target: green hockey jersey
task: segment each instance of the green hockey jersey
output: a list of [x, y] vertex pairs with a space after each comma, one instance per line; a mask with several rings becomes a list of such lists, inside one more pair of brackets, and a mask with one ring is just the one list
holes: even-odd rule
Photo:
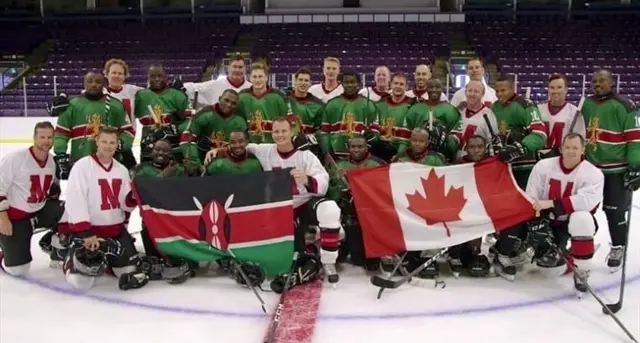
[[[142, 138], [150, 132], [166, 124], [172, 123], [179, 127], [182, 127], [187, 118], [184, 118], [186, 110], [189, 106], [188, 97], [181, 91], [171, 88], [167, 88], [161, 91], [154, 91], [150, 89], [143, 89], [136, 93], [135, 100], [135, 115], [139, 120], [142, 126]], [[174, 122], [175, 118], [183, 118], [185, 119]]]
[[243, 159], [238, 159], [232, 156], [226, 151], [223, 153], [218, 155], [215, 160], [206, 167], [206, 173], [209, 175], [220, 173], [235, 174], [245, 174], [261, 172], [263, 171], [262, 167], [258, 159], [253, 154], [249, 154]]
[[432, 121], [433, 125], [441, 125], [449, 132], [457, 127], [461, 118], [459, 110], [449, 103], [440, 101], [432, 102], [427, 101], [415, 104], [407, 113], [407, 127], [410, 131], [418, 127], [428, 127], [430, 120], [430, 112], [433, 117]]
[[106, 108], [105, 104], [108, 94], [100, 100], [91, 100], [83, 96], [76, 97], [70, 100], [70, 106], [57, 118], [56, 132], [54, 138], [53, 150], [56, 155], [67, 153], [68, 147], [68, 142], [71, 140], [70, 155], [75, 161], [96, 152], [96, 147], [95, 138], [101, 126], [110, 126], [119, 128], [121, 131], [119, 138], [123, 143], [123, 150], [130, 150], [133, 142], [134, 132], [130, 122], [122, 104], [119, 100], [113, 97], [109, 99], [110, 110], [108, 117], [105, 113]]
[[296, 97], [293, 92], [288, 95], [288, 107], [289, 105], [287, 116], [292, 124], [293, 130], [293, 134], [295, 135], [301, 132], [304, 134], [314, 134], [321, 124], [321, 111], [324, 106], [324, 102], [310, 93], [307, 93], [307, 96], [302, 98]]
[[341, 95], [330, 100], [326, 105], [322, 113], [322, 119], [321, 130], [318, 134], [318, 140], [323, 153], [327, 153], [331, 152], [348, 155], [347, 148], [348, 140], [354, 135], [360, 133], [366, 129], [370, 129], [379, 132], [377, 108], [371, 100], [360, 95], [352, 98]]
[[415, 105], [417, 101], [413, 98], [406, 97], [400, 102], [395, 103], [391, 97], [387, 97], [376, 103], [378, 114], [378, 121], [380, 133], [380, 139], [390, 142], [397, 148], [397, 154], [402, 155], [409, 144], [409, 140], [411, 132], [408, 126], [408, 113]]
[[288, 111], [288, 107], [286, 101], [286, 95], [280, 91], [269, 87], [266, 93], [260, 96], [256, 96], [253, 92], [253, 87], [241, 91], [238, 98], [237, 113], [241, 116], [248, 122], [249, 134], [249, 140], [253, 143], [274, 143], [271, 134], [273, 119], [287, 115]]
[[582, 111], [587, 129], [587, 136], [586, 159], [602, 169], [606, 173], [617, 173], [625, 171], [627, 164], [634, 165], [640, 165], [640, 132], [637, 121], [638, 110], [633, 102], [623, 97], [611, 94], [603, 97], [591, 96], [585, 100]]
[[526, 156], [512, 162], [513, 171], [522, 170], [530, 170], [537, 161], [537, 151], [545, 148], [547, 136], [546, 133], [546, 128], [538, 108], [534, 103], [518, 95], [514, 95], [507, 103], [503, 104], [499, 101], [494, 102], [492, 106], [492, 110], [495, 114], [498, 126], [498, 134], [502, 137], [507, 137], [506, 145], [513, 141], [520, 142], [525, 150]]
[[371, 155], [370, 155], [361, 161], [356, 161], [349, 158], [341, 159], [337, 161], [335, 166], [331, 167], [328, 171], [330, 178], [330, 182], [327, 194], [327, 197], [335, 201], [339, 201], [344, 192], [345, 189], [349, 189], [349, 185], [344, 182], [344, 178], [337, 177], [339, 171], [341, 170], [346, 172], [353, 169], [370, 168], [376, 167], [385, 164], [383, 160]]
[[172, 166], [168, 166], [163, 169], [157, 167], [151, 162], [147, 161], [139, 164], [134, 170], [135, 176], [163, 177], [182, 177], [186, 175], [186, 172], [183, 166], [179, 164], [176, 164]]
[[432, 166], [434, 167], [439, 166], [443, 166], [447, 165], [446, 159], [444, 155], [438, 152], [428, 150], [428, 149], [421, 153], [417, 153], [413, 151], [414, 150], [410, 148], [406, 150], [404, 155], [398, 158], [397, 162], [409, 162], [416, 163], [427, 166]]
[[182, 133], [180, 141], [180, 147], [181, 151], [184, 156], [189, 156], [192, 162], [197, 166], [202, 165], [207, 151], [202, 151], [197, 145], [198, 139], [203, 136], [209, 138], [212, 144], [212, 148], [219, 148], [228, 145], [229, 135], [233, 132], [247, 132], [247, 123], [245, 119], [236, 113], [226, 116], [218, 105], [204, 107], [198, 112], [195, 117], [191, 118], [190, 122]]

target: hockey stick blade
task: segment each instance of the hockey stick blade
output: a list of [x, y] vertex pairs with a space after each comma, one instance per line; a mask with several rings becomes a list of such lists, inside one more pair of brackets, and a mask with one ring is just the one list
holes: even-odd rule
[[612, 304], [606, 304], [606, 305], [602, 310], [603, 314], [607, 314], [608, 315], [610, 311], [611, 312], [615, 314], [619, 312], [621, 310], [622, 306], [623, 305], [619, 302]]

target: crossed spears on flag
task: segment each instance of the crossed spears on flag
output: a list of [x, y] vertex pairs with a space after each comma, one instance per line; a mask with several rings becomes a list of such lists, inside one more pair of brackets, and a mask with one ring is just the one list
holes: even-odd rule
[[[217, 201], [211, 201], [207, 206], [209, 218], [211, 219], [212, 225], [210, 229], [211, 233], [213, 234], [211, 243], [209, 242], [212, 247], [217, 249], [221, 251], [227, 251], [228, 245], [229, 237], [225, 237], [227, 242], [227, 247], [223, 247], [222, 241], [220, 239], [218, 235], [219, 231], [218, 223], [221, 222], [224, 226], [224, 220], [219, 222], [220, 216], [221, 218], [221, 212], [219, 209], [219, 205]], [[226, 211], [230, 208], [234, 198], [234, 194], [231, 194], [226, 200], [223, 208], [224, 212], [222, 216], [226, 216], [227, 215]], [[201, 211], [201, 215], [205, 214], [205, 210], [203, 206], [198, 199], [194, 195], [193, 199], [195, 206]], [[233, 256], [234, 253], [228, 252]]]

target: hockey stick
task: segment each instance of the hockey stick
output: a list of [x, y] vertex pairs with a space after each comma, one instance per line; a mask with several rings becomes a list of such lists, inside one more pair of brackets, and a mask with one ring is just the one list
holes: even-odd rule
[[298, 252], [296, 251], [293, 253], [291, 270], [287, 278], [283, 291], [281, 295], [277, 306], [266, 338], [263, 343], [275, 343], [275, 338], [277, 329], [280, 323], [281, 317], [284, 310], [284, 303], [286, 294], [287, 294], [291, 284], [295, 278], [295, 270], [298, 257]]
[[[431, 264], [436, 262], [436, 259], [448, 251], [448, 248], [444, 248], [436, 254], [430, 258], [417, 268], [410, 273], [397, 280], [392, 279], [392, 276], [388, 278], [385, 278], [379, 275], [375, 275], [371, 277], [370, 282], [375, 286], [383, 288], [395, 289], [406, 283], [411, 282], [411, 279]], [[440, 282], [434, 280], [434, 287], [440, 286]], [[379, 292], [379, 296], [381, 296], [381, 292]], [[397, 264], [399, 265], [402, 261]]]
[[547, 238], [547, 244], [557, 251], [562, 258], [565, 262], [570, 271], [584, 284], [587, 290], [602, 307], [603, 305], [603, 311], [611, 316], [616, 323], [625, 333], [632, 341], [638, 343], [637, 339], [633, 335], [619, 319], [609, 308], [599, 296], [593, 291], [588, 282], [577, 270], [575, 266], [571, 262], [565, 253], [557, 244], [550, 239], [552, 238]]
[[[241, 275], [247, 286], [251, 289], [258, 300], [260, 301], [262, 310], [265, 314], [269, 314], [268, 313], [266, 309], [266, 305], [263, 299], [257, 291], [255, 286], [251, 284], [251, 281], [246, 274], [242, 268], [238, 263], [234, 263], [234, 267]], [[238, 262], [238, 260], [234, 253], [229, 249], [228, 250], [228, 251], [232, 258], [237, 262]]]
[[494, 149], [492, 142], [495, 141], [499, 142], [496, 147], [498, 150], [502, 150], [504, 147], [501, 139], [496, 133], [489, 119], [487, 113], [483, 114], [483, 118], [487, 126], [491, 136], [492, 140], [491, 144], [490, 145], [493, 151]]
[[[617, 303], [603, 305], [602, 312], [606, 314], [616, 317], [613, 314], [621, 310], [623, 303], [624, 294], [626, 279], [626, 274], [627, 256], [629, 240], [629, 235], [632, 212], [632, 207], [629, 208], [628, 214], [626, 230], [626, 245], [624, 249], [622, 266], [619, 296]], [[633, 198], [633, 190], [630, 197], [630, 204], [632, 204]]]

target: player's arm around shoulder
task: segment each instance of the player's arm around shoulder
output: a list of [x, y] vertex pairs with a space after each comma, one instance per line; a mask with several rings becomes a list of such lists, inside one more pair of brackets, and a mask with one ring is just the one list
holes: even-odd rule
[[329, 174], [325, 168], [322, 165], [318, 158], [310, 151], [306, 150], [301, 152], [304, 159], [304, 171], [308, 178], [307, 190], [311, 193], [316, 194], [319, 196], [323, 196], [327, 193], [330, 180]]

